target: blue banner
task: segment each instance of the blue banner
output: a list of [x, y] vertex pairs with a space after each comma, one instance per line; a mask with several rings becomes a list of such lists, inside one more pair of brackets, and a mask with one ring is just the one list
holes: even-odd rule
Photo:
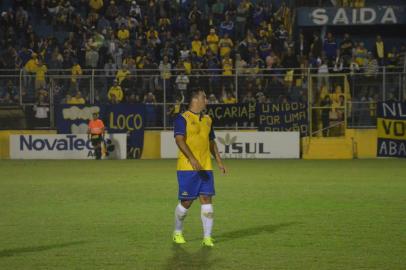
[[59, 134], [83, 134], [87, 133], [88, 123], [94, 112], [98, 112], [101, 120], [103, 120], [108, 133], [127, 133], [127, 150], [128, 158], [140, 158], [142, 153], [144, 136], [145, 105], [115, 104], [117, 105], [61, 105], [56, 108], [56, 126]]
[[377, 107], [377, 156], [382, 157], [406, 157], [406, 102], [378, 102]]
[[301, 136], [307, 136], [308, 131], [307, 103], [291, 102], [287, 103], [241, 104], [214, 104], [208, 105], [206, 112], [213, 120], [214, 127], [235, 127], [236, 125], [239, 127], [258, 127], [258, 131], [300, 131]]
[[63, 134], [86, 134], [88, 129], [88, 123], [91, 118], [92, 120], [92, 114], [96, 112], [99, 113], [100, 117], [103, 121], [105, 123], [103, 106], [95, 105], [61, 105], [55, 108], [55, 114], [56, 126], [58, 133]]
[[307, 104], [298, 102], [289, 102], [287, 103], [271, 103], [257, 104], [257, 125], [259, 131], [299, 131], [302, 137], [308, 135], [308, 121]]
[[127, 142], [128, 150], [127, 148], [128, 157], [137, 159], [141, 157], [143, 147], [144, 137], [144, 129], [145, 109], [145, 105], [140, 104], [136, 105], [128, 104], [118, 104], [114, 105], [106, 106], [105, 116], [106, 120], [106, 124], [110, 133], [127, 133]]
[[240, 127], [246, 127], [255, 126], [256, 122], [256, 104], [213, 104], [207, 106], [206, 112], [213, 120], [214, 127], [234, 127], [237, 125]]

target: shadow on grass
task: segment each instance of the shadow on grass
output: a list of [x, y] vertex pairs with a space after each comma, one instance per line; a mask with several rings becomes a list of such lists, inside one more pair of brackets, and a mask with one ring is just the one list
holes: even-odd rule
[[[218, 258], [212, 258], [211, 255], [214, 251], [215, 254], [216, 244], [214, 248], [205, 248], [203, 247], [196, 252], [192, 253], [187, 250], [187, 246], [183, 247], [183, 246], [174, 244], [172, 248], [173, 255], [168, 259], [165, 269], [168, 270], [177, 269], [175, 270], [190, 269], [210, 269], [213, 265], [218, 264], [219, 260]], [[299, 224], [299, 222], [288, 222], [284, 223], [265, 225], [221, 233], [215, 236], [215, 243], [219, 243], [245, 237], [254, 236], [263, 233], [267, 233], [269, 234], [294, 225]], [[201, 241], [201, 239], [192, 239], [187, 242], [197, 241], [197, 240]]]
[[265, 225], [254, 227], [238, 230], [221, 233], [215, 236], [216, 242], [222, 242], [229, 241], [235, 239], [246, 237], [254, 236], [263, 233], [273, 233], [277, 231], [300, 223], [296, 222], [287, 222], [285, 223], [273, 224]]
[[[214, 235], [215, 241], [215, 243], [224, 242], [240, 238], [248, 237], [257, 235], [263, 233], [273, 233], [277, 231], [294, 225], [299, 224], [299, 222], [288, 222], [284, 223], [264, 225], [248, 228], [232, 231], [216, 234]], [[201, 241], [201, 238], [194, 238], [189, 240], [187, 241]]]
[[37, 246], [27, 247], [18, 248], [1, 250], [0, 253], [0, 258], [3, 257], [8, 257], [17, 255], [25, 253], [39, 252], [58, 248], [62, 248], [72, 246], [79, 245], [87, 242], [83, 241], [77, 241], [75, 242], [70, 242], [58, 244], [50, 245]]
[[210, 269], [213, 265], [218, 263], [218, 259], [211, 258], [212, 251], [213, 252], [211, 248], [207, 248], [201, 247], [198, 251], [194, 252], [188, 252], [187, 248], [179, 245], [173, 244], [172, 250], [173, 254], [168, 260], [165, 269], [170, 270], [177, 269], [175, 270], [192, 269]]

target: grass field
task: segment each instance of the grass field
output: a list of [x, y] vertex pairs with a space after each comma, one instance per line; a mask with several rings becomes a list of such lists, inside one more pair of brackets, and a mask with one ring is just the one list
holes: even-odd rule
[[0, 161], [0, 269], [252, 269], [406, 269], [406, 160], [387, 160], [326, 161], [282, 160], [251, 161], [226, 160], [231, 173], [226, 176], [216, 175], [215, 219], [214, 236], [217, 245], [212, 249], [201, 249], [200, 206], [193, 205], [185, 223], [185, 236], [188, 243], [180, 248], [172, 246], [173, 213], [176, 203], [177, 187], [174, 168], [175, 160], [155, 161]]

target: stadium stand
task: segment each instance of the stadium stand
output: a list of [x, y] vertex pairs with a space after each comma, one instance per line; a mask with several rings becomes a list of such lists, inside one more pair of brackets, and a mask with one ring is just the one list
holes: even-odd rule
[[[44, 0], [30, 1], [22, 0], [1, 1], [0, 62], [0, 104], [9, 104], [46, 102], [76, 104], [100, 102], [119, 103], [137, 103], [174, 102], [190, 88], [205, 87], [213, 102], [227, 103], [244, 102], [263, 102], [308, 101], [308, 74], [317, 74], [351, 74], [350, 85], [352, 93], [355, 88], [362, 90], [350, 94], [354, 100], [375, 101], [389, 97], [403, 98], [400, 89], [392, 88], [384, 95], [370, 82], [378, 79], [382, 68], [395, 72], [404, 70], [406, 47], [398, 29], [388, 31], [388, 26], [376, 26], [373, 33], [366, 27], [333, 26], [329, 27], [309, 27], [298, 25], [295, 19], [299, 8], [316, 6], [360, 8], [380, 4], [380, 1], [351, 0], [333, 1], [253, 1], [249, 0], [233, 1], [220, 0], [202, 1], [162, 1]], [[339, 85], [330, 79], [322, 80], [317, 82], [318, 94], [322, 98], [322, 93], [334, 94], [337, 88], [344, 88], [343, 82]], [[385, 1], [385, 4], [401, 5], [401, 1]], [[322, 85], [327, 88], [323, 93]]]

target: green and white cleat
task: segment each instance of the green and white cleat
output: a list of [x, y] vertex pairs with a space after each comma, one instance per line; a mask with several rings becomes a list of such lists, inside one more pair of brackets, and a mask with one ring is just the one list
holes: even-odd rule
[[206, 247], [213, 247], [214, 245], [214, 239], [211, 237], [204, 237], [203, 240], [202, 245]]
[[185, 244], [186, 242], [182, 233], [183, 232], [174, 232], [173, 237], [173, 242], [177, 244]]

